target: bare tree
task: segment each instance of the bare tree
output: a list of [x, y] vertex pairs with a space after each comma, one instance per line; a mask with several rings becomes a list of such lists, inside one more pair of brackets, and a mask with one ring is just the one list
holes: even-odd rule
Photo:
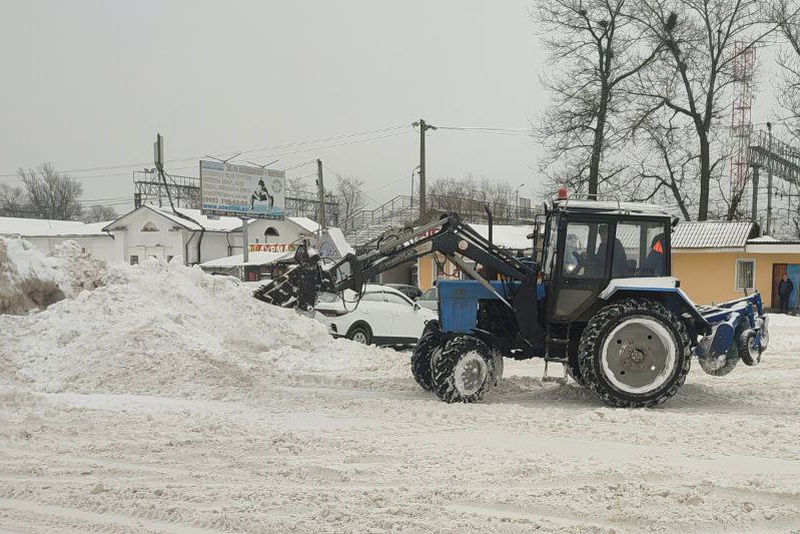
[[648, 116], [637, 128], [637, 138], [642, 139], [644, 152], [638, 159], [639, 170], [634, 174], [635, 180], [628, 196], [629, 200], [656, 202], [668, 205], [674, 203], [685, 220], [691, 220], [690, 210], [697, 191], [694, 183], [695, 169], [698, 158], [691, 150], [691, 144], [687, 142], [687, 134], [686, 129], [677, 128], [669, 124], [665, 125], [655, 116]]
[[80, 198], [82, 194], [82, 186], [70, 176], [57, 172], [50, 163], [41, 164], [36, 170], [31, 169], [26, 170], [19, 168], [18, 175], [26, 188], [27, 201], [35, 215], [40, 218], [62, 220], [79, 220], [82, 213]]
[[93, 223], [111, 221], [116, 220], [119, 216], [114, 208], [109, 206], [94, 205], [83, 211], [82, 221], [88, 223]]
[[659, 41], [651, 45], [644, 41], [644, 29], [631, 14], [635, 2], [628, 0], [540, 0], [535, 19], [542, 25], [544, 43], [550, 53], [550, 59], [560, 70], [542, 80], [553, 95], [554, 103], [538, 130], [540, 137], [551, 153], [545, 168], [555, 167], [561, 183], [579, 191], [587, 187], [590, 197], [596, 197], [600, 183], [616, 176], [627, 166], [623, 163], [615, 167], [608, 161], [603, 169], [604, 154], [624, 143], [627, 136], [627, 121], [621, 118], [628, 106], [624, 85], [635, 75], [654, 61], [664, 46]]
[[347, 177], [337, 175], [336, 193], [340, 208], [340, 216], [346, 219], [365, 207], [363, 188], [363, 183], [360, 179], [351, 176]]
[[489, 206], [496, 221], [499, 222], [516, 218], [520, 216], [520, 210], [516, 207], [515, 188], [506, 181], [489, 179], [484, 177], [476, 179], [473, 175], [469, 174], [462, 178], [444, 178], [433, 181], [428, 188], [428, 199], [431, 209], [447, 212], [456, 212], [468, 219], [484, 218], [485, 214], [485, 206]]
[[0, 184], [0, 215], [10, 217], [21, 217], [30, 216], [30, 209], [26, 204], [25, 193], [22, 188], [5, 184]]
[[728, 87], [736, 81], [739, 74], [734, 69], [735, 59], [757, 45], [773, 28], [764, 24], [759, 12], [760, 0], [640, 0], [637, 18], [648, 30], [653, 46], [663, 45], [667, 51], [659, 62], [659, 68], [652, 69], [638, 77], [641, 87], [636, 94], [640, 97], [648, 97], [652, 103], [649, 112], [655, 112], [665, 106], [671, 113], [671, 120], [682, 117], [693, 127], [698, 156], [699, 197], [697, 219], [706, 220], [709, 215], [711, 187], [721, 159], [715, 156], [715, 145], [724, 105], [729, 101]]

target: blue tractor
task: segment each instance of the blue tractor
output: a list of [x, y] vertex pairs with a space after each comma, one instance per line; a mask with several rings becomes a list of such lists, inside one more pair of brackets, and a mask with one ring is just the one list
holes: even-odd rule
[[661, 208], [650, 204], [571, 200], [553, 201], [532, 234], [532, 257], [514, 257], [461, 221], [457, 214], [448, 214], [430, 223], [382, 238], [372, 250], [360, 255], [349, 255], [330, 268], [323, 268], [316, 253], [308, 247], [298, 248], [295, 269], [255, 291], [254, 296], [271, 304], [311, 311], [319, 292], [363, 291], [364, 284], [378, 274], [427, 254], [437, 253], [459, 267], [469, 280], [438, 280], [439, 320], [427, 323], [411, 358], [412, 374], [420, 386], [447, 402], [479, 402], [502, 376], [503, 359], [544, 358], [546, 380], [548, 363], [560, 362], [570, 377], [593, 392], [606, 404], [619, 407], [649, 407], [659, 405], [674, 395], [686, 379], [694, 355], [705, 372], [719, 376], [729, 373], [740, 360], [749, 366], [758, 364], [768, 341], [768, 325], [759, 293], [714, 306], [696, 306], [680, 287], [679, 280], [671, 276], [670, 236], [677, 221]]

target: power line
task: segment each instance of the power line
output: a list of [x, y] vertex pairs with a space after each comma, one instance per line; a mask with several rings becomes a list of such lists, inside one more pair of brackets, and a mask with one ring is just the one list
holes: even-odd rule
[[445, 130], [470, 132], [481, 133], [494, 133], [499, 134], [522, 135], [531, 136], [531, 128], [510, 128], [488, 127], [451, 126], [441, 126], [437, 125], [437, 129]]
[[282, 169], [285, 173], [286, 172], [293, 170], [315, 163], [315, 160], [309, 160], [304, 162], [286, 167]]
[[[409, 131], [396, 132], [384, 135], [376, 136], [320, 146], [312, 147], [274, 154], [268, 157], [278, 157], [338, 147], [353, 144], [394, 137], [411, 133], [410, 129]], [[125, 172], [121, 173], [91, 175], [87, 176], [73, 176], [73, 178], [81, 180], [86, 179], [100, 178], [118, 176], [128, 176], [133, 170]], [[178, 170], [190, 168], [196, 168], [196, 164], [171, 168], [174, 170]], [[16, 180], [16, 175], [0, 175], [0, 177], [7, 176], [14, 176]], [[166, 160], [169, 161], [179, 161], [177, 160]], [[71, 171], [61, 171], [67, 173]]]
[[[299, 146], [327, 141], [395, 130], [402, 128], [408, 128], [409, 124], [402, 124], [389, 127], [358, 131], [335, 135], [315, 138], [292, 142], [245, 149], [240, 151], [243, 154], [247, 154], [267, 150], [285, 148], [295, 146]], [[59, 172], [69, 173], [93, 172], [98, 171], [124, 169], [126, 168], [131, 169], [151, 165], [153, 162], [139, 162], [130, 164], [123, 164], [72, 169], [66, 169]], [[164, 162], [171, 163], [195, 160], [205, 157], [205, 154], [199, 155], [169, 159]], [[16, 177], [18, 173], [8, 173], [6, 174], [0, 174], [0, 178]]]

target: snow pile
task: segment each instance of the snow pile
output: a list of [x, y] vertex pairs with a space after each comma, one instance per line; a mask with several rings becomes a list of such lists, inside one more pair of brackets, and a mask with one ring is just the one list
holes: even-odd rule
[[764, 358], [770, 358], [775, 354], [789, 354], [793, 356], [797, 354], [800, 347], [800, 318], [793, 316], [773, 313], [769, 314], [769, 342], [767, 350], [764, 355]]
[[[31, 383], [35, 389], [49, 391], [97, 391], [160, 394], [188, 397], [229, 398], [257, 392], [262, 381], [313, 381], [327, 374], [374, 380], [408, 363], [408, 359], [393, 351], [370, 348], [331, 339], [323, 325], [289, 310], [268, 306], [252, 298], [248, 289], [227, 278], [210, 276], [199, 269], [152, 259], [137, 267], [118, 266], [99, 277], [107, 285], [54, 304], [41, 313], [27, 316], [0, 316], [0, 331], [7, 333], [0, 349], [0, 364], [4, 359], [14, 365], [0, 365], [0, 369], [14, 369], [13, 379]], [[82, 280], [97, 280], [91, 272]]]
[[0, 238], [0, 313], [24, 313], [31, 309], [42, 308], [63, 298], [64, 294], [58, 285], [64, 276], [60, 260], [47, 257], [25, 240]]
[[19, 238], [8, 239], [0, 237], [0, 313], [8, 313], [21, 314], [37, 308], [41, 309], [68, 296], [75, 296], [82, 290], [95, 288], [105, 284], [108, 273], [108, 266], [105, 260], [83, 253], [79, 245], [73, 241], [67, 241], [56, 247], [51, 255], [46, 255], [26, 240]]

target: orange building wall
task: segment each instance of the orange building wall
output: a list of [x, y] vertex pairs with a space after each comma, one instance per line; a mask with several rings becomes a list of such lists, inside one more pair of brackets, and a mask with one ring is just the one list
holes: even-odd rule
[[713, 252], [691, 253], [683, 253], [672, 251], [672, 274], [681, 280], [681, 287], [696, 304], [708, 304], [726, 301], [744, 296], [744, 292], [735, 290], [735, 279], [736, 259], [756, 259], [755, 278], [756, 289], [761, 293], [765, 307], [771, 307], [773, 286], [772, 281], [773, 263], [800, 264], [800, 254], [775, 254], [738, 252], [734, 253]]
[[[718, 252], [698, 253], [679, 253], [672, 251], [672, 275], [681, 280], [681, 287], [696, 304], [711, 304], [715, 302], [721, 302], [743, 296], [742, 292], [734, 291], [736, 259], [745, 256], [737, 253], [722, 253]], [[760, 276], [762, 270], [756, 262], [756, 280]]]
[[423, 256], [417, 260], [418, 270], [417, 269], [418, 277], [418, 286], [423, 292], [433, 286], [434, 269], [434, 265], [430, 256]]

